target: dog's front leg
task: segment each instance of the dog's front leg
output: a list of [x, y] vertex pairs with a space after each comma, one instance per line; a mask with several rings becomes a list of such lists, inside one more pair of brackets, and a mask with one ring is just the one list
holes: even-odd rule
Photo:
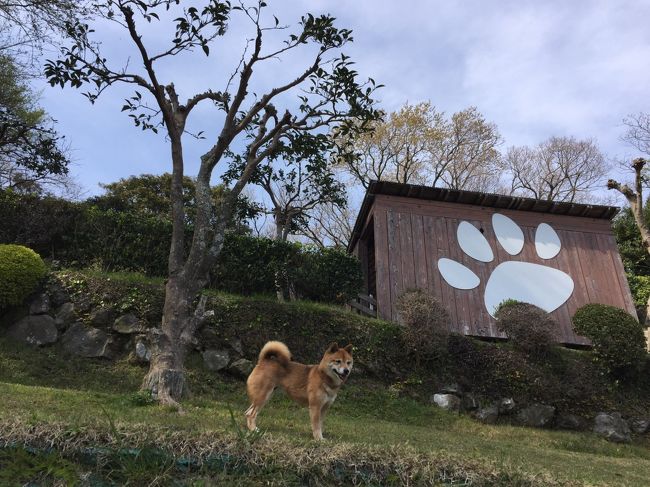
[[314, 439], [319, 441], [323, 439], [322, 430], [322, 423], [321, 408], [320, 404], [309, 405], [309, 410], [312, 428], [313, 435]]

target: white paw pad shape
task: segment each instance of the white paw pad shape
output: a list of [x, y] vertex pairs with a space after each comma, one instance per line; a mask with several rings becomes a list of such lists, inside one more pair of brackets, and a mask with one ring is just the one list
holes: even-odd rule
[[[534, 263], [517, 261], [506, 261], [498, 265], [491, 273], [485, 287], [484, 302], [489, 314], [493, 316], [498, 305], [506, 299], [512, 299], [533, 304], [549, 312], [559, 308], [571, 295], [575, 286], [572, 278], [564, 272], [554, 268]], [[469, 222], [462, 221], [457, 228], [458, 243], [464, 253], [475, 260], [487, 263], [494, 261], [494, 253], [488, 242], [481, 232]], [[518, 255], [524, 247], [524, 235], [520, 227], [509, 217], [496, 213], [492, 218], [492, 226], [500, 246], [510, 255]], [[438, 268], [445, 281], [454, 288], [467, 290], [476, 288], [480, 283], [480, 279], [472, 270], [460, 263], [448, 258], [440, 258], [438, 262]], [[561, 243], [558, 235], [550, 225], [542, 223], [537, 226], [535, 234], [535, 249], [538, 256], [545, 260], [554, 258], [560, 251]]]

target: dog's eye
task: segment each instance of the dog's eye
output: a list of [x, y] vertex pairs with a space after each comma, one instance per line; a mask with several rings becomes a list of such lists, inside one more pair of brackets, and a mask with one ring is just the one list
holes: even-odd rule
[[347, 361], [347, 365], [350, 366], [351, 365], [351, 361]]
[[341, 364], [341, 360], [340, 359], [336, 359], [338, 360], [335, 360], [336, 365], [337, 364]]

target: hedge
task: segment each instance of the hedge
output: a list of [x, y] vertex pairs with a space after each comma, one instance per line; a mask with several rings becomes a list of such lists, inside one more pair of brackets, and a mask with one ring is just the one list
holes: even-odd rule
[[[94, 266], [106, 271], [129, 271], [140, 272], [148, 276], [166, 276], [172, 225], [168, 218], [100, 208], [87, 202], [77, 203], [55, 198], [19, 195], [10, 191], [0, 191], [0, 243], [13, 243], [25, 245], [39, 252], [44, 257], [58, 260], [63, 265], [75, 268]], [[274, 294], [277, 274], [285, 290], [291, 284], [299, 297], [326, 302], [345, 302], [357, 294], [361, 285], [360, 264], [356, 258], [334, 249], [319, 249], [293, 242], [281, 242], [266, 238], [257, 238], [232, 232], [227, 234], [221, 254], [211, 274], [211, 287], [238, 294]], [[188, 225], [186, 242], [191, 240], [191, 229]]]

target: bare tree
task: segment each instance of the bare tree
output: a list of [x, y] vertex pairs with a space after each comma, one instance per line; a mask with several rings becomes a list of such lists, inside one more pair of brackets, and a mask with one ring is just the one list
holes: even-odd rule
[[631, 145], [644, 154], [650, 155], [650, 114], [643, 113], [629, 115], [623, 119], [623, 124], [627, 127], [626, 131], [621, 138], [621, 140]]
[[443, 136], [432, 140], [431, 150], [431, 162], [429, 168], [432, 177], [431, 186], [438, 186], [441, 180], [447, 188], [459, 190], [492, 191], [499, 181], [499, 159], [500, 155], [497, 149], [501, 142], [501, 137], [495, 124], [487, 122], [480, 112], [473, 106], [452, 115], [450, 120], [444, 124]]
[[590, 193], [603, 182], [609, 167], [594, 140], [578, 140], [572, 137], [553, 137], [533, 148], [525, 146], [510, 148], [503, 159], [503, 166], [509, 177], [511, 194], [527, 196], [544, 200], [575, 202], [583, 201], [590, 197]]
[[[640, 233], [643, 245], [650, 254], [650, 228], [646, 222], [643, 212], [644, 204], [643, 187], [647, 184], [647, 180], [644, 174], [644, 168], [647, 162], [644, 158], [637, 158], [632, 161], [631, 167], [634, 172], [635, 178], [632, 188], [626, 184], [622, 184], [612, 178], [607, 181], [607, 188], [616, 190], [624, 196], [630, 206], [634, 219]], [[650, 297], [646, 305], [646, 325], [650, 320]]]
[[371, 180], [383, 180], [464, 189], [484, 190], [495, 186], [499, 175], [499, 153], [497, 149], [501, 139], [496, 126], [487, 122], [474, 106], [453, 114], [449, 120], [428, 101], [414, 105], [407, 104], [398, 111], [391, 113], [387, 119], [374, 124], [371, 131], [356, 139], [354, 147], [359, 157], [346, 163], [345, 168], [365, 189]]
[[356, 216], [358, 212], [352, 209], [347, 205], [339, 205], [332, 203], [320, 205], [315, 208], [309, 214], [309, 218], [305, 223], [300, 226], [299, 233], [307, 238], [320, 248], [333, 247], [346, 250], [352, 234]]
[[[101, 45], [89, 39], [92, 31], [88, 25], [77, 24], [67, 32], [72, 47], [62, 49], [61, 59], [47, 62], [46, 73], [52, 85], [93, 86], [86, 95], [91, 102], [114, 83], [127, 83], [138, 90], [123, 106], [138, 127], [155, 131], [162, 128], [169, 143], [172, 169], [172, 237], [161, 329], [152, 330], [150, 337], [152, 352], [150, 368], [143, 382], [143, 389], [151, 390], [162, 403], [177, 404], [187, 390], [183, 364], [186, 355], [195, 342], [195, 334], [204, 319], [205, 296], [196, 301], [222, 248], [226, 227], [239, 196], [261, 163], [276, 152], [281, 142], [288, 144], [300, 134], [325, 131], [335, 125], [345, 136], [365, 127], [353, 120], [377, 118], [373, 103], [374, 82], [360, 83], [348, 57], [337, 52], [352, 40], [351, 30], [336, 28], [333, 16], [306, 14], [301, 20], [297, 32], [289, 35], [281, 47], [263, 49], [265, 34], [284, 28], [274, 16], [263, 14], [267, 3], [260, 1], [251, 6], [211, 0], [200, 9], [193, 6], [181, 9], [176, 0], [105, 0], [95, 6], [94, 14], [125, 29], [129, 39], [138, 52], [140, 70], [135, 63], [114, 67], [103, 53]], [[169, 64], [177, 55], [199, 48], [208, 56], [215, 40], [225, 34], [231, 15], [244, 15], [252, 24], [253, 38], [223, 91], [208, 90], [191, 96], [183, 102], [174, 82], [163, 80], [157, 69], [161, 61]], [[201, 158], [196, 182], [196, 214], [191, 242], [186, 246], [182, 186], [185, 163], [183, 142], [189, 115], [205, 101], [221, 111], [223, 118], [212, 127], [214, 144]], [[311, 59], [299, 74], [287, 78], [258, 96], [251, 92], [251, 80], [256, 69], [295, 51], [306, 48]], [[223, 159], [237, 137], [244, 138], [246, 148], [242, 156], [244, 167], [217, 209], [212, 204], [210, 180], [214, 169]], [[154, 53], [148, 48], [141, 26], [173, 18], [174, 35], [166, 48]], [[297, 103], [281, 108], [275, 105], [293, 94], [297, 96]]]
[[370, 130], [353, 141], [352, 145], [358, 157], [344, 162], [345, 169], [365, 188], [374, 180], [386, 180], [404, 183], [417, 183], [426, 184], [425, 168], [429, 160], [429, 145], [431, 140], [440, 136], [439, 132], [443, 121], [442, 117], [428, 101], [414, 105], [407, 104], [399, 110], [390, 114], [384, 121], [375, 122]]
[[55, 44], [60, 34], [64, 32], [68, 26], [81, 16], [87, 16], [89, 12], [87, 8], [88, 0], [0, 0], [0, 53], [14, 57], [23, 70], [34, 75], [41, 74], [36, 71], [38, 58], [44, 46], [48, 44]]

